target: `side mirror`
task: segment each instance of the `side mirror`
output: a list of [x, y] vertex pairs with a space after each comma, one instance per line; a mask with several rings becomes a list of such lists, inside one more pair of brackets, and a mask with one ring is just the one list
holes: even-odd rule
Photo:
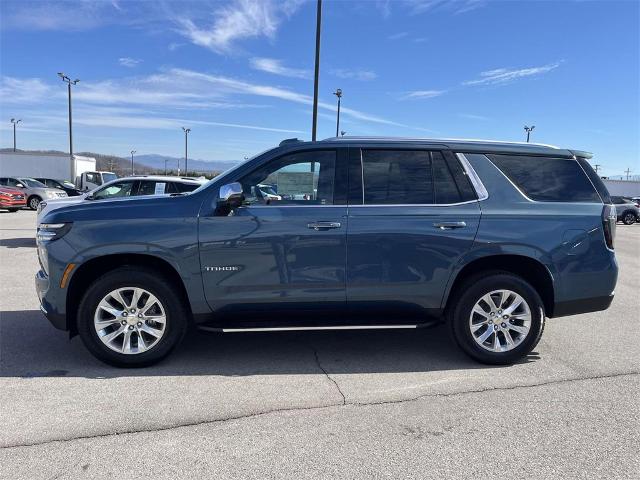
[[219, 202], [227, 205], [233, 208], [241, 205], [244, 199], [243, 189], [241, 184], [238, 182], [232, 182], [234, 183], [226, 184], [220, 187], [219, 196]]

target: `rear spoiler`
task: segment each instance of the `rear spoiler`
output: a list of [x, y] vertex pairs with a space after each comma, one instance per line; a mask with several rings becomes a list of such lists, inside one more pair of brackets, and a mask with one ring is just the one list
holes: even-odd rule
[[576, 150], [569, 150], [575, 157], [579, 157], [587, 159], [589, 159], [593, 158], [593, 153], [589, 152], [582, 151]]

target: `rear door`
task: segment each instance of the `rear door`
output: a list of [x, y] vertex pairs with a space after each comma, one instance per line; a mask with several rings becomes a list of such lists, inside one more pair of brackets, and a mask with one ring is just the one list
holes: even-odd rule
[[447, 283], [454, 267], [462, 255], [470, 249], [478, 229], [480, 213], [477, 197], [458, 159], [450, 151], [413, 148], [398, 148], [388, 149], [364, 147], [350, 150], [349, 179], [349, 203], [347, 245], [347, 300], [349, 308], [355, 312], [383, 314], [438, 314]]

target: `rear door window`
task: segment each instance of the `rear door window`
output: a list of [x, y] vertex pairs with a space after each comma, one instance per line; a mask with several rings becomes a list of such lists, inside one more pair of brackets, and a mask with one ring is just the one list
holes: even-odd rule
[[589, 179], [577, 161], [573, 159], [568, 159], [545, 157], [536, 157], [520, 155], [487, 155], [491, 160], [526, 196], [535, 201], [560, 202], [601, 202], [600, 197]]
[[363, 183], [364, 191], [364, 204], [376, 204], [380, 205], [395, 204], [434, 204], [434, 191], [430, 152], [418, 150], [362, 150]]

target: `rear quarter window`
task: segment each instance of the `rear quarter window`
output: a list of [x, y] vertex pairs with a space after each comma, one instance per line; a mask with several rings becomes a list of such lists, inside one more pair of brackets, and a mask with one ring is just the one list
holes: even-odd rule
[[587, 175], [577, 161], [573, 159], [568, 159], [545, 157], [538, 157], [519, 155], [487, 155], [491, 160], [526, 196], [535, 201], [560, 202], [598, 202], [602, 201]]

